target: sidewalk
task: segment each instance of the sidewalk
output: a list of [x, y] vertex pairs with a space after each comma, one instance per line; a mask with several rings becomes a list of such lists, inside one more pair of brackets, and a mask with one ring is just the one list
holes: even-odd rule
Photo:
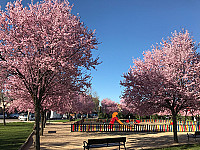
[[[148, 133], [122, 132], [71, 132], [71, 128], [70, 123], [49, 123], [51, 124], [47, 125], [44, 131], [44, 136], [41, 136], [41, 150], [83, 150], [83, 141], [87, 141], [87, 139], [91, 138], [104, 138], [115, 137], [126, 136], [127, 138], [126, 146], [127, 150], [148, 149], [148, 148], [165, 147], [169, 146], [176, 145], [173, 141], [173, 132], [151, 133], [146, 134]], [[195, 143], [195, 139], [190, 139], [190, 142], [187, 141], [187, 132], [178, 132], [179, 143], [177, 144], [190, 144]], [[105, 150], [108, 149], [113, 150], [118, 149], [117, 145], [116, 147], [104, 148]], [[56, 133], [48, 133], [48, 131], [56, 131]], [[197, 139], [198, 142], [200, 142], [200, 139]], [[29, 149], [31, 150], [34, 148], [32, 147]], [[100, 149], [103, 150], [103, 148]], [[123, 150], [123, 145], [122, 148]]]

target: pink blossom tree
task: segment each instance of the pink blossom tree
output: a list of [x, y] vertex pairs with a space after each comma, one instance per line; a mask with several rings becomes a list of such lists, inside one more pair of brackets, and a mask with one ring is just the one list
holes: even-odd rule
[[58, 98], [56, 102], [57, 103], [52, 103], [49, 109], [55, 111], [57, 111], [59, 113], [67, 113], [65, 112], [71, 113], [75, 113], [73, 112], [80, 113], [91, 113], [94, 109], [95, 106], [94, 101], [93, 101], [91, 96], [85, 94], [85, 93], [73, 92], [75, 93], [71, 93], [68, 95], [63, 96]]
[[[45, 126], [46, 120], [45, 115], [46, 111], [50, 111], [51, 110], [61, 114], [70, 113], [83, 113], [87, 114], [93, 112], [95, 108], [95, 104], [91, 96], [89, 96], [83, 93], [73, 92], [75, 93], [65, 93], [66, 95], [61, 96], [49, 97], [42, 101], [41, 106], [41, 135], [43, 135], [43, 130]], [[9, 112], [13, 112], [16, 110], [21, 111], [35, 112], [34, 106], [34, 102], [32, 101], [27, 98], [12, 101], [9, 108]]]
[[79, 97], [79, 104], [80, 102], [79, 108], [79, 112], [83, 114], [84, 112], [84, 114], [88, 114], [93, 112], [95, 108], [95, 104], [92, 98], [92, 96], [87, 95], [83, 93], [84, 94], [80, 94]]
[[40, 150], [39, 123], [39, 115], [44, 100], [50, 100], [52, 97], [52, 101], [56, 102], [55, 97], [63, 96], [70, 91], [79, 91], [86, 87], [90, 87], [90, 76], [87, 72], [98, 64], [98, 58], [93, 60], [92, 53], [92, 49], [96, 49], [97, 41], [94, 35], [94, 32], [90, 30], [80, 21], [79, 17], [71, 14], [72, 7], [69, 4], [67, 0], [59, 1], [61, 0], [44, 0], [39, 3], [34, 4], [32, 3], [27, 7], [23, 7], [20, 0], [15, 1], [17, 2], [7, 4], [6, 11], [0, 10], [1, 15], [0, 20], [1, 25], [0, 28], [0, 51], [1, 65], [9, 74], [9, 78], [6, 82], [6, 89], [12, 92], [12, 97], [18, 100], [22, 100], [26, 97], [28, 101], [33, 101], [34, 105], [36, 121], [36, 149]]
[[131, 112], [133, 112], [131, 105], [132, 104], [127, 104], [125, 100], [123, 99], [121, 99], [120, 102], [120, 106], [122, 114], [126, 115], [130, 113]]
[[104, 98], [101, 102], [101, 104], [102, 112], [106, 114], [111, 114], [111, 116], [113, 112], [118, 112], [119, 111], [118, 104], [114, 101], [111, 100], [107, 98], [105, 100]]
[[134, 109], [138, 114], [151, 115], [151, 114], [166, 110], [171, 112], [173, 119], [173, 123], [174, 141], [178, 143], [177, 130], [177, 124], [176, 117], [178, 113], [188, 107], [193, 108], [198, 108], [199, 102], [197, 96], [195, 96], [198, 92], [196, 87], [197, 83], [195, 78], [199, 78], [199, 76], [194, 76], [194, 68], [198, 60], [197, 54], [193, 39], [189, 35], [188, 31], [184, 31], [186, 32], [173, 33], [171, 37], [167, 40], [162, 40], [162, 43], [153, 47], [152, 51], [148, 50], [142, 55], [144, 56], [143, 60], [138, 58], [133, 60], [134, 66], [130, 68], [129, 72], [123, 75], [124, 79], [120, 84], [126, 88], [123, 93], [123, 97], [127, 103], [130, 103]]
[[[69, 107], [66, 107], [70, 105], [71, 106], [70, 108], [74, 110], [78, 110], [78, 109], [76, 105], [71, 105], [72, 103], [70, 102], [73, 102], [73, 104], [79, 104], [74, 97], [74, 99], [71, 98], [76, 94], [70, 93], [70, 95], [67, 95], [67, 92], [66, 95], [62, 96], [54, 96], [48, 97], [42, 101], [41, 102], [40, 115], [41, 113], [41, 135], [43, 135], [43, 131], [45, 127], [46, 121], [46, 112], [51, 110], [56, 112], [59, 113], [66, 113]], [[10, 111], [8, 112], [13, 112], [16, 110], [23, 112], [21, 111], [28, 112], [26, 111], [33, 113], [35, 112], [35, 109], [33, 100], [30, 100], [29, 97], [26, 97], [28, 94], [21, 99], [14, 100], [11, 102], [8, 110]], [[22, 93], [20, 94], [24, 95], [23, 92], [23, 91], [21, 91]], [[13, 93], [9, 93], [12, 95], [13, 95]], [[11, 95], [10, 97], [12, 97]]]

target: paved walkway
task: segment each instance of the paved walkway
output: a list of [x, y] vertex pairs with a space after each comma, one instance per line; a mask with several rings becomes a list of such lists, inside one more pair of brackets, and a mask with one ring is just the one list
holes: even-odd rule
[[[16, 119], [6, 119], [6, 123], [13, 122], [20, 122], [20, 120]], [[0, 123], [3, 123], [3, 119], [0, 119]]]
[[[83, 150], [83, 141], [84, 141], [90, 138], [104, 138], [115, 137], [126, 136], [127, 138], [126, 146], [128, 150], [146, 149], [158, 147], [165, 147], [169, 146], [176, 145], [173, 141], [173, 133], [171, 132], [155, 133], [144, 133], [126, 132], [128, 133], [122, 132], [71, 132], [70, 124], [68, 123], [51, 123], [45, 127], [44, 136], [41, 136], [41, 150]], [[195, 143], [195, 139], [191, 139], [188, 143], [187, 138], [186, 132], [178, 132], [179, 144], [190, 144]], [[105, 148], [105, 150], [108, 149], [114, 150], [119, 148], [117, 147], [111, 147], [109, 148]], [[56, 133], [48, 133], [48, 131], [56, 131]], [[196, 139], [198, 140], [196, 141], [200, 143], [200, 139]], [[30, 150], [34, 149], [30, 148]], [[101, 150], [103, 150], [102, 147]]]

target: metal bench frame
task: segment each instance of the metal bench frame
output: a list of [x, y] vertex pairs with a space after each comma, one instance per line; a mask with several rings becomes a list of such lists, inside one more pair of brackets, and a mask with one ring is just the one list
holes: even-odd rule
[[196, 131], [195, 134], [188, 134], [187, 132], [188, 140], [189, 142], [189, 138], [195, 138], [195, 141], [197, 141], [196, 138], [200, 138], [200, 131]]
[[96, 139], [88, 139], [88, 142], [85, 141], [83, 142], [84, 146], [83, 145], [84, 149], [84, 150], [87, 149], [89, 150], [91, 148], [108, 147], [115, 146], [119, 146], [119, 150], [120, 150], [120, 145], [123, 145], [126, 150], [125, 144], [126, 140], [126, 137], [120, 137], [118, 138], [112, 138]]

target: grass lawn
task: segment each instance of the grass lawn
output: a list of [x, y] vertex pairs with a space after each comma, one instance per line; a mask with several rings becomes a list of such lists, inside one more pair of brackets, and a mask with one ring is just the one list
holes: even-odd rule
[[30, 134], [32, 132], [34, 123], [16, 122], [12, 122], [14, 123], [7, 123], [5, 127], [1, 122], [0, 124], [0, 150], [18, 150], [21, 145], [23, 144]]
[[200, 150], [200, 144], [185, 144], [187, 145], [174, 146], [166, 148], [154, 149], [148, 149], [151, 150]]

